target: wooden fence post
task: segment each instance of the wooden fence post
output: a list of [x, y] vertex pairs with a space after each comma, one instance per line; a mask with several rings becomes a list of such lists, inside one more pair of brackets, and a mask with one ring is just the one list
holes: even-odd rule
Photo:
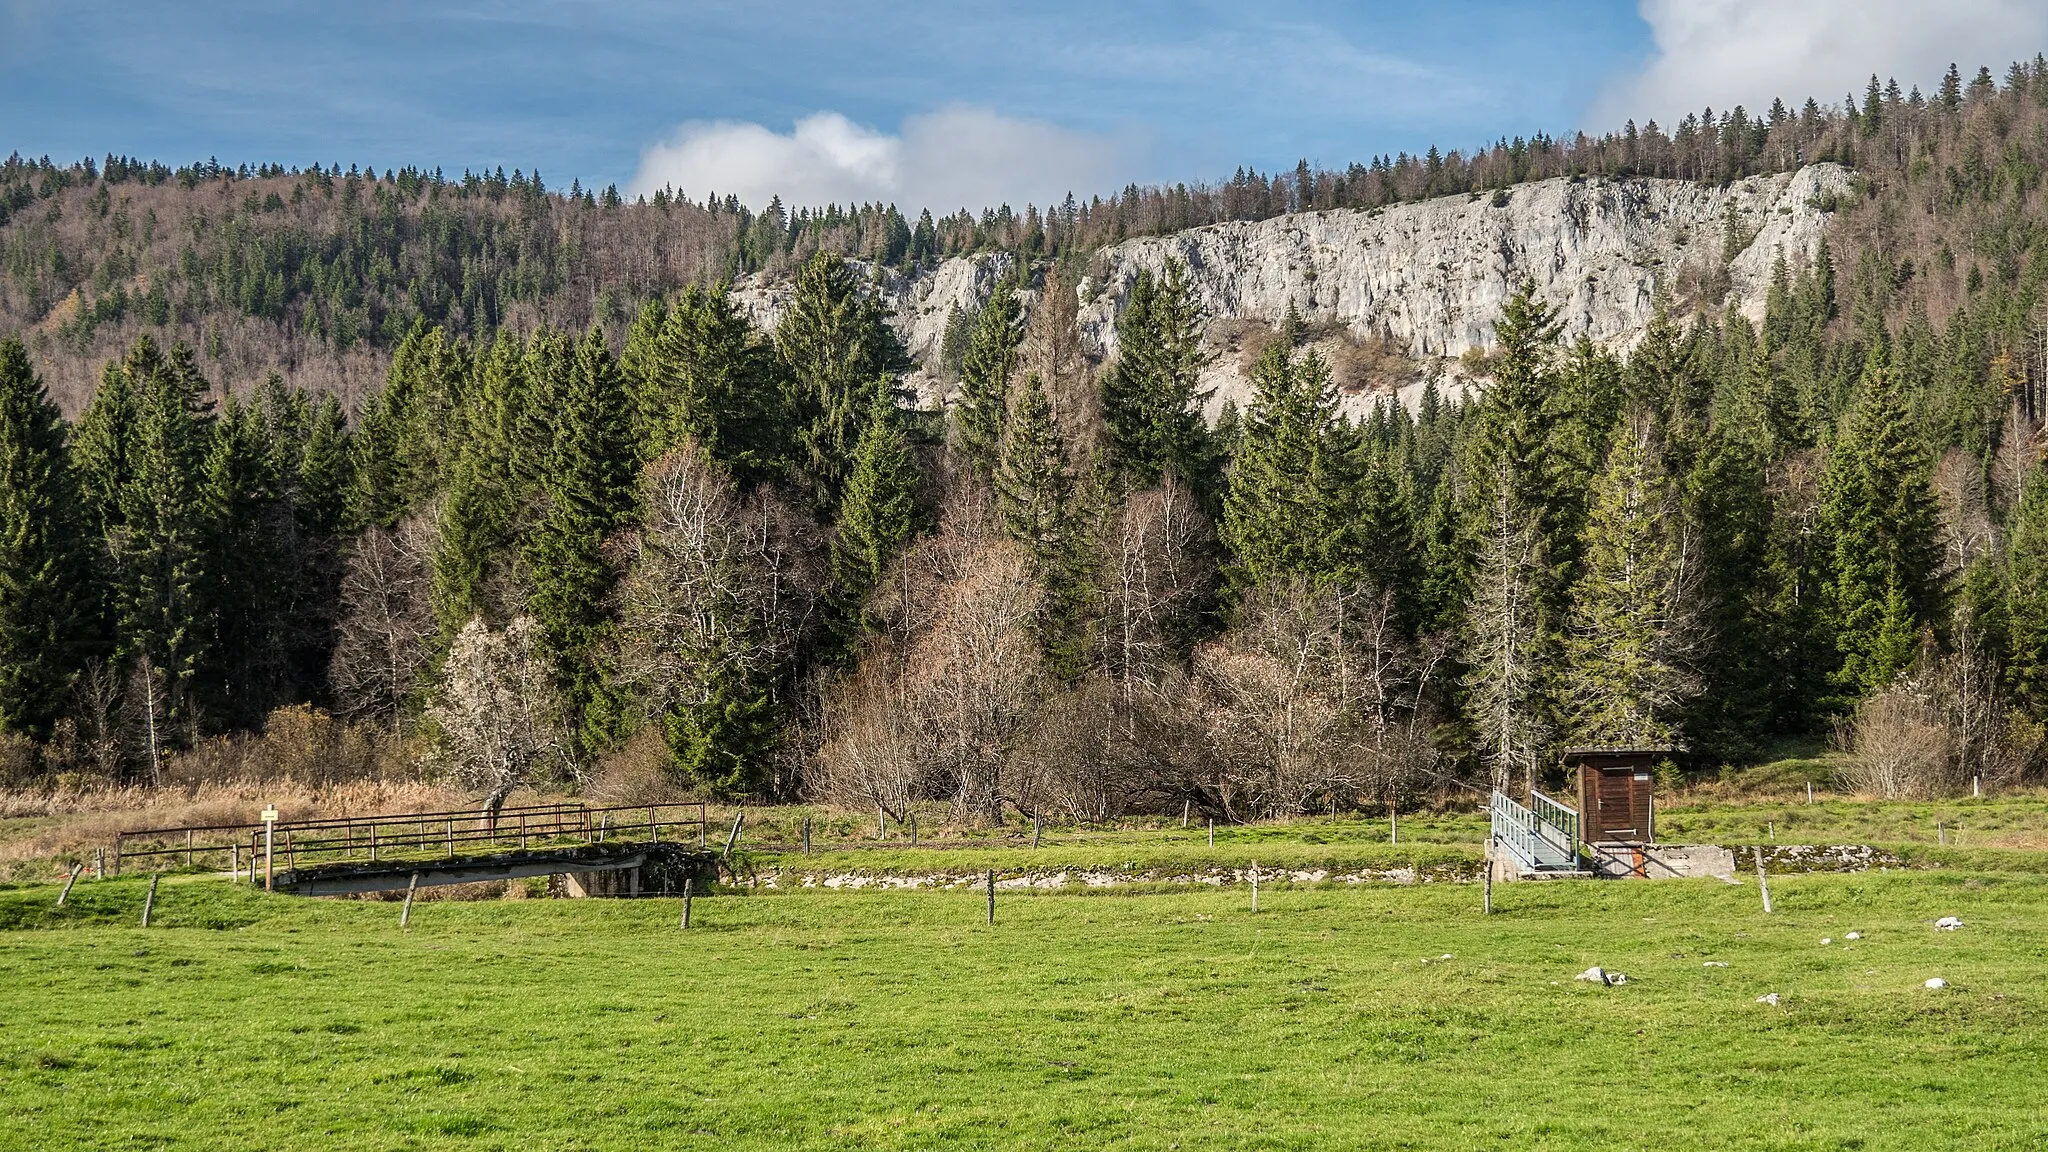
[[230, 841], [230, 865], [230, 877], [231, 883], [238, 883], [240, 879], [239, 841]]
[[73, 865], [68, 877], [56, 901], [56, 907], [63, 907], [73, 886], [85, 867], [82, 862]]
[[995, 919], [995, 870], [989, 869], [986, 876], [987, 924], [993, 926]]
[[908, 812], [908, 818], [907, 822], [910, 838], [910, 843], [914, 848], [918, 843], [918, 831], [914, 808]]
[[1252, 861], [1250, 871], [1251, 899], [1251, 909], [1253, 913], [1257, 913], [1259, 909], [1259, 873], [1256, 861]]
[[886, 826], [884, 812], [883, 808], [879, 804], [877, 809], [878, 831], [878, 840], [886, 840]]
[[1771, 898], [1769, 892], [1762, 847], [1758, 846], [1756, 850], [1756, 870], [1761, 896], [1764, 914], [1771, 914], [1773, 910]]
[[741, 833], [746, 813], [743, 807], [736, 815], [725, 846], [722, 856], [729, 859]]
[[1208, 847], [1213, 849], [1214, 845], [1214, 833], [1215, 825], [1213, 817], [1208, 820]]
[[806, 854], [811, 853], [811, 840], [812, 818], [807, 815], [804, 819], [802, 825], [802, 851]]
[[403, 931], [408, 927], [410, 913], [419, 878], [418, 872], [413, 872], [410, 876], [402, 908], [400, 926]]
[[1390, 824], [1390, 843], [1398, 845], [1398, 816], [1395, 802], [1390, 800], [1389, 804]]
[[1483, 882], [1483, 915], [1491, 915], [1494, 865], [1494, 843], [1490, 837], [1484, 863], [1485, 871]]
[[683, 886], [680, 927], [687, 930], [691, 924], [694, 883], [694, 877], [686, 877]]
[[1039, 847], [1042, 834], [1042, 813], [1034, 809], [1033, 816], [1033, 836], [1032, 847], [1034, 851]]
[[145, 929], [149, 927], [153, 909], [153, 903], [161, 873], [152, 873], [141, 918], [141, 926]]
[[1191, 799], [1184, 799], [1182, 826], [1185, 830], [1189, 825], [1189, 821], [1191, 813]]

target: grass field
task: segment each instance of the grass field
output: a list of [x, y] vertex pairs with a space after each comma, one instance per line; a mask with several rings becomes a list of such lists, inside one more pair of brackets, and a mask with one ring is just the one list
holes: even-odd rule
[[[1482, 918], [1474, 885], [1269, 888], [1253, 915], [1243, 888], [1002, 895], [993, 929], [977, 893], [761, 893], [700, 899], [686, 934], [674, 900], [436, 902], [415, 908], [412, 930], [400, 934], [395, 904], [268, 897], [201, 877], [166, 877], [151, 929], [137, 928], [143, 881], [82, 882], [61, 913], [49, 885], [0, 891], [0, 1147], [12, 1149], [1289, 1148], [2040, 1148], [2048, 1137], [2039, 1076], [2048, 1063], [2048, 877], [1945, 871], [1778, 878], [1775, 915], [1762, 915], [1754, 886], [1704, 882], [1520, 884], [1497, 889], [1499, 915]], [[1629, 973], [1619, 988], [1573, 981], [1593, 963]], [[1930, 922], [1952, 913], [1966, 928], [1936, 933]]]

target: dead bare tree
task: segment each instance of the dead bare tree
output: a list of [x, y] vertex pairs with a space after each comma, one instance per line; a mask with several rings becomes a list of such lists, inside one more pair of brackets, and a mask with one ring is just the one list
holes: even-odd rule
[[330, 674], [342, 714], [353, 719], [387, 718], [393, 732], [402, 732], [407, 708], [415, 701], [432, 658], [431, 644], [434, 628], [429, 597], [432, 519], [417, 515], [389, 531], [374, 527], [363, 533], [349, 553], [341, 585], [342, 609]]

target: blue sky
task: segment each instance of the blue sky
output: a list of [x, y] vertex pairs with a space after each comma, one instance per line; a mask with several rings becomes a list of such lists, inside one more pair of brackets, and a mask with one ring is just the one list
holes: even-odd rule
[[1242, 163], [1285, 168], [1301, 157], [1334, 165], [1384, 152], [1472, 144], [1504, 135], [1614, 126], [1622, 108], [1647, 116], [1698, 106], [1842, 93], [1876, 68], [1925, 84], [1953, 54], [1989, 53], [1992, 64], [2048, 46], [2048, 17], [2040, 0], [1446, 0], [1430, 3], [1112, 3], [708, 2], [300, 3], [0, 0], [0, 148], [64, 158], [111, 151], [178, 162], [214, 155], [225, 161], [540, 168], [551, 182], [737, 191], [751, 201], [778, 187], [801, 199], [879, 196], [950, 207], [967, 198], [1046, 199], [1050, 188], [1105, 192], [1127, 180], [1215, 180]]

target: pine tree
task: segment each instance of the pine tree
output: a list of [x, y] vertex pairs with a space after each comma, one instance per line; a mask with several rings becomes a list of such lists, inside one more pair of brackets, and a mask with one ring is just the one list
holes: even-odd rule
[[844, 259], [823, 251], [807, 262], [796, 279], [788, 308], [776, 329], [775, 343], [785, 373], [786, 407], [794, 421], [795, 469], [815, 508], [828, 515], [836, 510], [861, 426], [865, 423], [870, 384], [878, 377], [897, 378], [913, 364], [885, 320], [886, 310], [874, 295], [861, 289]]
[[601, 745], [617, 733], [617, 703], [608, 692], [602, 660], [609, 620], [608, 599], [618, 575], [603, 547], [607, 538], [630, 523], [634, 513], [634, 462], [630, 412], [624, 386], [600, 328], [595, 327], [577, 344], [573, 369], [560, 405], [546, 480], [547, 506], [528, 551], [534, 586], [530, 606], [540, 632], [542, 650], [555, 672], [567, 707], [579, 722], [585, 746]]
[[89, 576], [92, 557], [76, 480], [68, 463], [64, 425], [18, 339], [0, 340], [0, 733], [21, 733], [45, 739], [63, 707], [73, 679], [90, 650], [96, 623]]
[[291, 518], [285, 466], [296, 467], [292, 429], [273, 426], [258, 402], [244, 402], [231, 394], [218, 415], [204, 462], [200, 491], [206, 539], [204, 608], [207, 630], [204, 661], [196, 678], [209, 721], [223, 728], [255, 727], [281, 698], [286, 675], [286, 632], [296, 566], [296, 527]]
[[1826, 612], [1840, 662], [1835, 680], [1840, 689], [1855, 695], [1877, 692], [1910, 667], [1917, 648], [1917, 631], [1937, 619], [1943, 592], [1939, 579], [1938, 510], [1930, 482], [1932, 468], [1898, 378], [1882, 345], [1872, 346], [1861, 385], [1861, 394], [1830, 456], [1822, 484], [1821, 527], [1829, 546], [1830, 569], [1826, 591]]
[[730, 664], [718, 663], [709, 668], [706, 698], [689, 708], [672, 711], [664, 718], [663, 737], [679, 771], [718, 796], [745, 796], [760, 786], [760, 767], [781, 741], [780, 717], [769, 690], [754, 684]]
[[843, 659], [852, 656], [863, 634], [876, 626], [866, 617], [865, 604], [889, 566], [918, 529], [916, 497], [918, 473], [899, 423], [894, 392], [886, 380], [878, 380], [866, 428], [862, 431], [840, 509], [831, 554], [833, 588], [830, 605], [835, 646]]
[[519, 342], [502, 333], [479, 361], [456, 424], [457, 441], [444, 474], [445, 490], [439, 504], [432, 564], [433, 608], [440, 641], [449, 644], [471, 619], [507, 620], [516, 613], [513, 605], [492, 602], [490, 590], [503, 576], [523, 541], [520, 529], [526, 501], [519, 475], [521, 425], [530, 416], [525, 412], [528, 382]]
[[1681, 743], [1680, 718], [1699, 686], [1693, 663], [1697, 633], [1694, 605], [1696, 571], [1689, 571], [1683, 516], [1658, 459], [1649, 419], [1639, 416], [1615, 440], [1597, 484], [1588, 525], [1584, 573], [1573, 587], [1560, 680], [1560, 705], [1566, 719], [1566, 735], [1574, 744], [1664, 746]]
[[1021, 307], [1008, 278], [998, 281], [987, 304], [978, 313], [962, 361], [959, 398], [954, 410], [959, 444], [975, 473], [992, 483], [1000, 466], [1009, 399], [1010, 379], [1015, 370], [1025, 330]]

